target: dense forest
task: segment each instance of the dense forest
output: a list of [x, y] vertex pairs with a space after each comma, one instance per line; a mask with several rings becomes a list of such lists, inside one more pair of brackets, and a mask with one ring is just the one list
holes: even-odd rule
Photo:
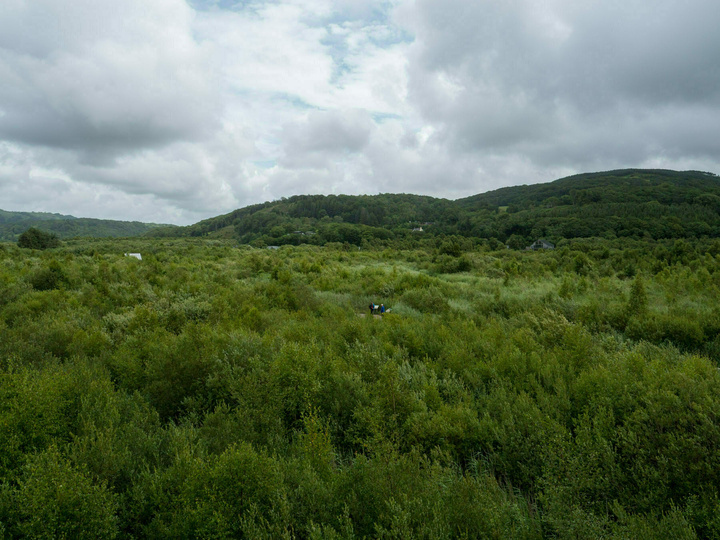
[[720, 236], [720, 180], [714, 174], [690, 171], [681, 172], [661, 170], [621, 170], [577, 175], [545, 184], [510, 187], [455, 201], [405, 194], [384, 194], [371, 196], [319, 195], [294, 197], [247, 207], [185, 227], [155, 229], [148, 234], [156, 236], [208, 236], [218, 238], [229, 238], [258, 247], [270, 245], [322, 245], [332, 242], [371, 246], [401, 245], [407, 248], [423, 246], [423, 237], [457, 235], [495, 245], [508, 245], [514, 249], [524, 248], [540, 237], [556, 242], [562, 239], [601, 237], [606, 238], [694, 239]]
[[[655, 239], [644, 233], [620, 238], [564, 239], [553, 251], [523, 252], [460, 236], [424, 235], [421, 248], [404, 249], [401, 237], [393, 246], [359, 249], [348, 241], [265, 249], [238, 245], [237, 238], [78, 239], [41, 251], [0, 243], [0, 538], [90, 538], [719, 538], [720, 526], [720, 240], [708, 238]], [[443, 222], [443, 213], [430, 217], [436, 201], [426, 200], [428, 215], [392, 208], [388, 219]], [[510, 201], [503, 217], [563, 208], [535, 206], [531, 199]], [[383, 303], [391, 310], [381, 317], [370, 314], [368, 303]], [[142, 260], [123, 256], [127, 252], [142, 252]], [[647, 204], [627, 196], [621, 204]], [[667, 204], [695, 206], [695, 200]]]
[[67, 238], [83, 236], [98, 237], [118, 237], [139, 236], [157, 227], [162, 227], [166, 230], [171, 230], [172, 226], [133, 222], [86, 218], [77, 218], [73, 216], [59, 214], [36, 212], [13, 212], [0, 210], [0, 241], [17, 241], [20, 235], [30, 228], [37, 228], [44, 231], [56, 234], [59, 238]]

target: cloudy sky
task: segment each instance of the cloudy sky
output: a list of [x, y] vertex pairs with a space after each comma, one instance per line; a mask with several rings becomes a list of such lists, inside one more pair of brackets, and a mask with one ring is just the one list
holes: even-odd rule
[[89, 217], [187, 224], [254, 203], [305, 193], [413, 193], [456, 198], [510, 185], [544, 182], [574, 173], [630, 167], [656, 167], [720, 172], [720, 10], [714, 0], [0, 0], [0, 209], [46, 211]]

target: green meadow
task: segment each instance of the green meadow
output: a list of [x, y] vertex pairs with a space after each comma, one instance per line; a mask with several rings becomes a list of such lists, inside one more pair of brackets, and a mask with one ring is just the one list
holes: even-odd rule
[[[584, 239], [560, 241], [556, 250], [529, 252], [442, 239], [419, 250], [343, 244], [284, 246], [274, 250], [241, 246], [229, 239], [70, 239], [57, 248], [40, 251], [0, 243], [0, 538], [426, 538], [719, 538], [720, 526], [720, 242], [716, 240]], [[369, 317], [368, 303], [382, 303], [391, 310], [381, 317]], [[122, 255], [139, 251], [142, 261]]]

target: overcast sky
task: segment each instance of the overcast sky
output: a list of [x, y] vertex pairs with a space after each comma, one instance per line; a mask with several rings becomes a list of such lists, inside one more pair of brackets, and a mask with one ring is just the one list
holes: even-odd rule
[[691, 169], [720, 173], [720, 11], [715, 0], [58, 0], [0, 0], [0, 209], [45, 211], [100, 218], [188, 224], [247, 205], [297, 194], [412, 193], [457, 198], [505, 186], [549, 181], [574, 173], [632, 167]]

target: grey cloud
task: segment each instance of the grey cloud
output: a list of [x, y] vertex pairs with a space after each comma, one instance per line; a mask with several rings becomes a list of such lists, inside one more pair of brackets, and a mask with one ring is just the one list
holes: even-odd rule
[[416, 60], [421, 70], [431, 72], [445, 72], [466, 81], [496, 84], [507, 90], [522, 90], [544, 99], [566, 98], [582, 103], [587, 92], [597, 100], [610, 96], [614, 98], [701, 99], [720, 96], [718, 61], [720, 57], [720, 35], [716, 30], [720, 21], [720, 12], [709, 0], [692, 0], [685, 2], [666, 0], [650, 3], [640, 0], [621, 2], [590, 2], [550, 1], [542, 5], [526, 0], [504, 3], [490, 1], [470, 2], [451, 0], [441, 3], [424, 0], [418, 3]]
[[[720, 35], [717, 31], [720, 13], [712, 2], [701, 0], [680, 3], [673, 0], [581, 3], [560, 1], [544, 3], [541, 12], [534, 1], [509, 2], [419, 1], [414, 19], [416, 35], [409, 70], [409, 95], [424, 117], [435, 124], [448, 147], [481, 155], [523, 153], [539, 161], [586, 166], [611, 156], [616, 163], [631, 163], [648, 159], [654, 152], [682, 154], [693, 149], [717, 156], [717, 147], [702, 140], [717, 138], [720, 97]], [[711, 122], [701, 122], [694, 111], [703, 107]]]
[[587, 81], [582, 90], [591, 93], [594, 87], [623, 99], [635, 101], [642, 105], [655, 105], [669, 102], [694, 103], [710, 100], [716, 102], [720, 96], [720, 71], [717, 66], [720, 59], [720, 36], [716, 30], [720, 21], [720, 13], [713, 2], [704, 0], [681, 2], [666, 0], [650, 3], [635, 0], [624, 4], [611, 4], [607, 8], [598, 2], [593, 13], [575, 13], [572, 21], [573, 31], [564, 48], [560, 68], [573, 67], [573, 71], [565, 70], [563, 79], [581, 84]]
[[68, 3], [46, 0], [29, 3], [17, 2], [3, 5], [0, 10], [0, 73], [8, 83], [0, 86], [0, 138], [30, 145], [72, 149], [91, 155], [110, 157], [134, 150], [158, 147], [173, 141], [199, 139], [214, 127], [218, 112], [210, 74], [202, 68], [203, 51], [192, 39], [184, 3], [170, 0], [148, 3], [131, 0], [120, 5], [106, 2]]
[[325, 160], [334, 155], [346, 153], [355, 153], [361, 151], [367, 144], [374, 125], [371, 117], [366, 111], [354, 110], [335, 110], [331, 111], [312, 111], [304, 121], [287, 125], [284, 129], [282, 135], [285, 151], [285, 156], [281, 161], [284, 166], [318, 166], [323, 164]]

